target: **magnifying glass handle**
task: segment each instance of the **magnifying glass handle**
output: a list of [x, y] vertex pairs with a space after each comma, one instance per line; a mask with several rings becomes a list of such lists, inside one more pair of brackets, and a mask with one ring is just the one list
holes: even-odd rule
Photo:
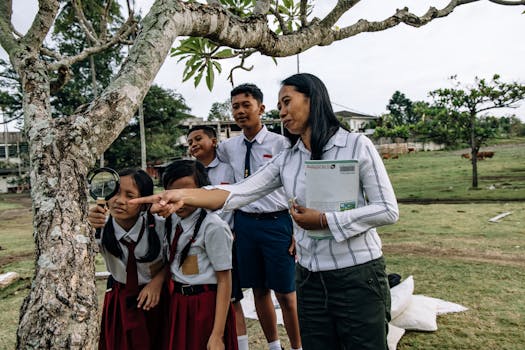
[[[97, 198], [96, 200], [96, 204], [100, 207], [104, 208], [106, 204], [106, 200], [102, 198]], [[96, 239], [100, 239], [101, 235], [101, 228], [97, 228], [95, 233], [95, 237]]]

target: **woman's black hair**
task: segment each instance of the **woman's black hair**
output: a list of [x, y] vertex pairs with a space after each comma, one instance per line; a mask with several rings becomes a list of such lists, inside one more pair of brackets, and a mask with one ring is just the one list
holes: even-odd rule
[[[155, 260], [160, 253], [161, 245], [160, 241], [155, 229], [155, 221], [153, 215], [148, 211], [147, 216], [148, 232], [147, 236], [148, 242], [148, 250], [144, 256], [136, 260], [140, 262], [149, 262]], [[144, 171], [140, 169], [130, 168], [120, 170], [119, 175], [120, 177], [127, 176], [132, 176], [141, 196], [147, 196], [152, 195], [154, 186], [151, 177]], [[121, 258], [123, 254], [121, 247], [115, 235], [112, 217], [110, 215], [109, 219], [104, 228], [104, 232], [102, 236], [102, 245], [113, 255], [119, 258]]]
[[[210, 180], [209, 180], [206, 168], [200, 162], [192, 160], [177, 160], [168, 165], [164, 172], [163, 179], [163, 187], [166, 189], [175, 181], [181, 178], [189, 176], [193, 177], [196, 185], [199, 187], [210, 185]], [[206, 210], [201, 209], [191, 238], [182, 250], [179, 264], [179, 268], [183, 264], [189, 252], [192, 243], [195, 242], [195, 239], [204, 219], [207, 214]], [[165, 222], [165, 230], [167, 237], [167, 241], [171, 242], [172, 219], [170, 215]]]
[[[323, 148], [331, 137], [337, 132], [338, 128], [342, 126], [333, 111], [327, 89], [323, 82], [314, 75], [306, 73], [300, 73], [291, 76], [282, 81], [282, 86], [291, 86], [297, 91], [309, 98], [310, 102], [310, 112], [308, 120], [308, 124], [311, 130], [311, 160], [317, 160], [322, 159]], [[294, 142], [294, 139], [285, 134], [290, 140], [290, 142]]]

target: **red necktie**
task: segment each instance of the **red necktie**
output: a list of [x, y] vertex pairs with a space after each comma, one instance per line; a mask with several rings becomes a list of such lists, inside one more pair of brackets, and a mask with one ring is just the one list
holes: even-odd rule
[[170, 246], [170, 251], [169, 262], [168, 266], [170, 266], [174, 260], [178, 241], [183, 232], [182, 226], [181, 226], [180, 222], [179, 222], [176, 227], [175, 234], [172, 242]]
[[144, 222], [143, 222], [140, 233], [137, 239], [137, 242], [131, 241], [133, 240], [128, 241], [122, 238], [121, 242], [127, 247], [128, 251], [128, 257], [126, 267], [126, 291], [131, 295], [137, 295], [139, 291], [138, 284], [138, 277], [136, 260], [134, 251], [137, 243], [138, 242], [140, 241], [144, 232]]

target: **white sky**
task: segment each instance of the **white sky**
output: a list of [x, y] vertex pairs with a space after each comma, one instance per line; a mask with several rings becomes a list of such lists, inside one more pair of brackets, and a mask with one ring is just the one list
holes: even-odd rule
[[[420, 28], [412, 28], [403, 24], [382, 32], [361, 34], [333, 44], [327, 47], [315, 47], [301, 54], [299, 58], [301, 72], [309, 72], [321, 78], [327, 85], [335, 111], [349, 109], [368, 114], [381, 114], [385, 112], [388, 101], [395, 91], [399, 90], [412, 100], [429, 100], [427, 92], [439, 88], [452, 87], [448, 77], [457, 74], [460, 81], [472, 83], [476, 76], [489, 79], [496, 73], [500, 74], [503, 81], [525, 83], [525, 45], [523, 38], [525, 31], [525, 6], [503, 6], [482, 2], [460, 6], [449, 16], [432, 22]], [[155, 83], [163, 87], [173, 89], [182, 94], [195, 116], [206, 117], [213, 102], [222, 102], [226, 100], [232, 87], [227, 79], [230, 68], [236, 65], [238, 61], [222, 62], [223, 74], [216, 78], [213, 91], [209, 92], [203, 80], [198, 88], [193, 87], [193, 79], [181, 84], [184, 66], [176, 63], [175, 59], [168, 57], [158, 74]], [[256, 84], [264, 91], [267, 110], [275, 109], [281, 80], [297, 72], [297, 57], [279, 58], [277, 67], [270, 58], [259, 55], [248, 60], [247, 64], [256, 66], [249, 72], [238, 70], [234, 73], [235, 85], [249, 81]], [[437, 0], [363, 0], [337, 23], [341, 28], [360, 19], [381, 20], [393, 14], [396, 8], [407, 7], [419, 16], [431, 6], [442, 7], [449, 1]], [[36, 12], [37, 1], [14, 1], [13, 22], [19, 31], [26, 32], [32, 18], [29, 14]], [[320, 17], [336, 4], [334, 0], [317, 1], [315, 14]], [[493, 114], [502, 115], [516, 114], [525, 121], [525, 101], [519, 108], [502, 110]], [[136, 0], [137, 7], [148, 10], [154, 0]], [[0, 56], [6, 57], [5, 52], [0, 48]]]

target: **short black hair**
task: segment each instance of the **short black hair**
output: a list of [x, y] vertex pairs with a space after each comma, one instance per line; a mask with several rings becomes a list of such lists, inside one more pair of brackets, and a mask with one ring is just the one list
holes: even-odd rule
[[173, 182], [181, 178], [188, 176], [193, 176], [197, 187], [201, 187], [206, 186], [211, 184], [207, 174], [207, 170], [200, 162], [192, 160], [183, 159], [174, 161], [167, 166], [164, 172], [162, 180], [163, 186], [165, 189]]
[[190, 133], [194, 131], [202, 130], [205, 134], [211, 138], [217, 138], [217, 133], [215, 129], [215, 128], [205, 125], [197, 125], [189, 129], [186, 135], [189, 136]]
[[263, 95], [262, 91], [254, 84], [246, 83], [238, 86], [231, 90], [230, 97], [232, 98], [240, 94], [245, 94], [250, 95], [261, 104], [263, 101]]

